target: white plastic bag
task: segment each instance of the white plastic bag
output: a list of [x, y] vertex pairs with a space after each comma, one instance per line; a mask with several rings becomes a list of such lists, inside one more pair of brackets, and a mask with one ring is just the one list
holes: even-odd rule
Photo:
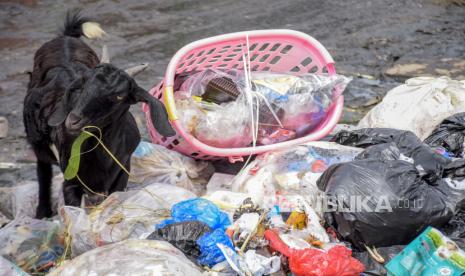
[[51, 276], [76, 276], [99, 275], [117, 276], [156, 275], [181, 275], [198, 276], [202, 275], [201, 271], [188, 259], [184, 255], [183, 253], [167, 242], [151, 240], [133, 240], [132, 239], [100, 247], [87, 252], [69, 261], [50, 273]]
[[119, 192], [111, 194], [108, 198], [88, 214], [81, 208], [66, 206], [61, 209], [60, 215], [72, 238], [72, 242], [71, 249], [74, 257], [101, 245], [120, 241], [131, 238], [138, 238], [155, 230], [154, 225], [160, 222], [170, 216], [169, 210], [171, 206], [178, 202], [197, 197], [191, 192], [179, 187], [166, 184], [152, 184], [137, 190], [133, 190], [125, 192]]
[[369, 112], [358, 124], [358, 128], [392, 128], [412, 131], [422, 140], [429, 136], [435, 128], [438, 125], [446, 118], [456, 113], [465, 112], [465, 81], [456, 81], [446, 77], [435, 78], [429, 77], [418, 77], [407, 80], [405, 84], [397, 87], [389, 91], [382, 101]]
[[161, 183], [179, 186], [199, 194], [205, 189], [204, 187], [214, 170], [209, 163], [205, 162], [197, 161], [161, 146], [145, 142], [141, 142], [136, 149], [131, 160], [131, 174], [129, 179], [131, 182], [144, 183]]

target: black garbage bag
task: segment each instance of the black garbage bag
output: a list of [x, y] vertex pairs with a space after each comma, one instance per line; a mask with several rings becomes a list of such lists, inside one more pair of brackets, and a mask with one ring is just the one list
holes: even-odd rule
[[459, 247], [464, 250], [465, 250], [465, 209], [461, 209], [444, 227], [440, 228], [441, 231], [455, 242], [456, 242]]
[[210, 227], [206, 224], [202, 222], [198, 221], [186, 221], [177, 223], [169, 224], [162, 228], [159, 228], [147, 237], [147, 239], [154, 240], [164, 240], [170, 243], [180, 250], [190, 259], [196, 263], [198, 258], [201, 254], [199, 246], [197, 244], [197, 240], [205, 234], [212, 231]]
[[[344, 145], [365, 148], [376, 145], [391, 143], [395, 144], [403, 156], [413, 159], [414, 165], [417, 166], [423, 170], [425, 175], [424, 179], [432, 184], [441, 178], [443, 167], [451, 161], [435, 151], [423, 142], [413, 133], [409, 131], [385, 128], [367, 128], [351, 131], [342, 131], [336, 134], [332, 141]], [[369, 155], [371, 156], [378, 151], [374, 150]], [[377, 159], [375, 155], [373, 159]]]
[[455, 159], [445, 166], [443, 172], [443, 178], [448, 178], [456, 180], [464, 180], [465, 178], [465, 159]]
[[[402, 158], [401, 152], [400, 151], [396, 144], [392, 142], [388, 143], [385, 143], [371, 146], [367, 148], [354, 158], [356, 159], [354, 160], [372, 159], [379, 160], [398, 160]], [[405, 161], [411, 161], [413, 164], [413, 159], [409, 160], [407, 160], [408, 158], [409, 157], [405, 157]]]
[[395, 246], [375, 248], [382, 257], [386, 261], [382, 264], [373, 259], [367, 251], [359, 252], [353, 251], [353, 257], [357, 259], [364, 264], [365, 268], [364, 275], [387, 275], [387, 271], [384, 265], [386, 264], [398, 254], [402, 251], [405, 246], [403, 245], [393, 245]]
[[[455, 159], [444, 167], [443, 177], [442, 181], [446, 182], [449, 186], [455, 189], [460, 190], [465, 193], [465, 159]], [[465, 212], [465, 198], [461, 201], [457, 203], [457, 208]]]
[[445, 149], [453, 157], [463, 157], [464, 151], [465, 124], [465, 113], [457, 113], [447, 118], [438, 126], [436, 128], [429, 137], [428, 137], [423, 141], [432, 147], [441, 147]]
[[328, 205], [325, 217], [345, 240], [350, 241], [358, 250], [364, 250], [364, 245], [382, 247], [409, 243], [428, 226], [439, 227], [444, 225], [453, 217], [457, 205], [464, 197], [464, 193], [451, 188], [445, 181], [438, 181], [437, 185], [431, 185], [425, 181], [421, 172], [411, 163], [400, 160], [386, 160], [366, 159], [333, 165], [326, 170], [317, 182], [319, 189], [326, 192]]

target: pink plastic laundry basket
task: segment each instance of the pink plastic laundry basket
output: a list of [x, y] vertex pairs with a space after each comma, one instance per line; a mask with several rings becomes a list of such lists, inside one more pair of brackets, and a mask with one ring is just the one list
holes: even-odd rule
[[202, 70], [210, 68], [225, 69], [243, 69], [243, 63], [242, 58], [247, 46], [247, 38], [248, 40], [251, 71], [268, 71], [280, 73], [287, 73], [292, 72], [295, 76], [307, 73], [324, 73], [335, 74], [334, 61], [325, 48], [315, 39], [310, 36], [300, 32], [289, 30], [259, 30], [227, 34], [200, 40], [189, 44], [178, 51], [170, 61], [163, 81], [149, 92], [155, 97], [163, 100], [168, 112], [171, 123], [177, 133], [175, 137], [166, 138], [159, 135], [152, 125], [148, 107], [144, 105], [147, 121], [147, 126], [153, 142], [197, 159], [210, 160], [228, 158], [232, 162], [242, 160], [244, 156], [282, 149], [308, 142], [318, 140], [329, 134], [341, 117], [343, 106], [343, 100], [342, 96], [333, 104], [326, 118], [309, 134], [303, 137], [288, 141], [270, 145], [241, 148], [221, 148], [213, 147], [201, 142], [185, 130], [178, 120], [174, 98], [173, 83], [176, 74]]

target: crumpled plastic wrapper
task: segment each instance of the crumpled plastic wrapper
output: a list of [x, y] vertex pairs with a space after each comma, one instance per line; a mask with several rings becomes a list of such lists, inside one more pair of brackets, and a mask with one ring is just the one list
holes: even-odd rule
[[255, 250], [248, 250], [242, 257], [238, 254], [232, 249], [222, 244], [218, 244], [218, 246], [226, 258], [229, 265], [239, 276], [243, 276], [250, 275], [257, 276], [268, 275], [279, 271], [281, 266], [280, 256], [267, 257], [257, 254]]
[[102, 203], [87, 214], [85, 210], [80, 208], [68, 206], [63, 207], [60, 212], [61, 219], [72, 238], [71, 250], [74, 257], [99, 246], [131, 238], [137, 238], [152, 233], [155, 229], [154, 225], [160, 222], [170, 216], [170, 209], [172, 205], [178, 202], [196, 197], [196, 195], [189, 191], [182, 188], [166, 184], [159, 184], [155, 183], [142, 188], [141, 186], [140, 190], [133, 190], [125, 192], [117, 192], [112, 194]]
[[130, 239], [124, 241], [100, 247], [87, 252], [69, 261], [50, 273], [51, 276], [72, 276], [105, 275], [120, 276], [127, 275], [178, 275], [199, 276], [203, 273], [190, 260], [185, 257], [183, 253], [170, 244], [164, 241], [142, 240], [134, 240]]

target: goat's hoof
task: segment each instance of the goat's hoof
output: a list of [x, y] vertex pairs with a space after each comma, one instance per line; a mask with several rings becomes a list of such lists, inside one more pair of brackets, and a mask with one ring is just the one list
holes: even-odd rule
[[38, 207], [36, 211], [36, 217], [37, 219], [48, 218], [52, 216], [52, 212], [51, 208], [43, 207]]

